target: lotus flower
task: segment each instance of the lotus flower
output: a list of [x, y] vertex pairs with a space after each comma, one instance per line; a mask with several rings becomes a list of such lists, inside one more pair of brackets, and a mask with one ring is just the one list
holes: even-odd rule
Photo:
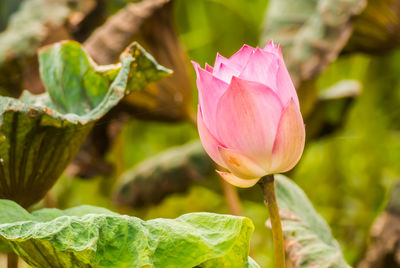
[[305, 140], [305, 129], [299, 106], [297, 94], [284, 62], [280, 47], [271, 42], [263, 49], [255, 48], [245, 45], [236, 53], [228, 59], [218, 54], [213, 68], [206, 64], [205, 69], [201, 68], [198, 63], [192, 61], [197, 75], [197, 85], [199, 92], [199, 99], [197, 123], [201, 141], [206, 151], [213, 160], [228, 171], [217, 171], [223, 179], [238, 187], [250, 187], [257, 183], [260, 178], [266, 175], [285, 172], [293, 168], [299, 160], [303, 151]]

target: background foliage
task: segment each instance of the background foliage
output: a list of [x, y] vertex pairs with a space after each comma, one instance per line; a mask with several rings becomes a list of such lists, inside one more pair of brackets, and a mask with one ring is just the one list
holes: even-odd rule
[[[351, 101], [343, 117], [336, 105], [326, 105], [322, 112], [325, 119], [340, 123], [335, 131], [309, 140], [300, 163], [289, 175], [305, 192], [317, 211], [327, 222], [343, 250], [346, 261], [353, 266], [362, 259], [369, 242], [369, 233], [372, 223], [385, 206], [388, 193], [400, 176], [400, 61], [400, 49], [396, 49], [384, 53], [374, 54], [353, 53], [341, 55], [316, 78], [315, 86], [319, 93], [342, 80], [354, 80], [361, 84], [361, 93]], [[160, 217], [175, 218], [185, 213], [203, 211], [221, 213], [230, 213], [222, 192], [219, 180], [212, 171], [206, 179], [191, 184], [184, 192], [171, 194], [157, 204], [134, 208], [126, 206], [116, 206], [112, 198], [113, 187], [122, 174], [148, 158], [169, 148], [198, 139], [196, 128], [188, 121], [179, 123], [146, 121], [130, 118], [123, 126], [106, 155], [106, 160], [116, 168], [110, 173], [97, 175], [89, 179], [73, 176], [66, 172], [50, 193], [51, 204], [55, 204], [62, 209], [83, 204], [101, 206], [147, 220]], [[217, 52], [228, 57], [241, 47], [243, 43], [255, 46], [263, 41], [260, 37], [262, 25], [266, 20], [267, 0], [174, 0], [173, 15], [179, 38], [191, 59], [203, 65], [207, 62], [212, 65]], [[239, 190], [242, 203], [242, 213], [253, 221], [255, 229], [251, 242], [251, 256], [263, 267], [272, 267], [272, 244], [269, 230], [265, 228], [267, 212], [262, 202], [259, 188]], [[112, 0], [107, 8], [108, 15], [114, 14], [130, 1]], [[196, 104], [196, 94], [194, 90], [192, 107], [194, 112]], [[191, 81], [194, 89], [194, 72], [190, 69]], [[158, 107], [163, 111], [168, 112], [168, 107]], [[37, 207], [49, 205], [42, 202]], [[0, 20], [0, 28], [5, 23]]]

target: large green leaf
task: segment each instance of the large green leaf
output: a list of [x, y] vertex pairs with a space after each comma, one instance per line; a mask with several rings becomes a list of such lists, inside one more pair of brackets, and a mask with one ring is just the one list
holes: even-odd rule
[[249, 240], [254, 228], [250, 219], [242, 217], [204, 213], [194, 213], [182, 215], [176, 219], [157, 219], [146, 221], [133, 217], [120, 215], [101, 208], [83, 206], [62, 211], [55, 209], [40, 210], [30, 214], [13, 202], [8, 200], [0, 200], [0, 236], [7, 241], [16, 253], [32, 266], [44, 268], [49, 267], [53, 268], [84, 267], [155, 267], [159, 268], [168, 267], [259, 267], [256, 263], [248, 257]]
[[74, 156], [95, 122], [111, 109], [127, 94], [133, 90], [138, 90], [149, 82], [154, 81], [169, 73], [167, 69], [160, 66], [138, 44], [133, 44], [121, 56], [121, 63], [107, 66], [97, 66], [86, 54], [78, 43], [70, 41], [56, 44], [42, 49], [39, 54], [41, 76], [47, 92], [41, 95], [35, 95], [25, 92], [20, 99], [5, 97], [0, 97], [0, 198], [11, 199], [25, 207], [29, 206], [41, 199], [63, 171]]
[[315, 210], [305, 194], [294, 182], [281, 175], [276, 175], [276, 192], [278, 204], [280, 211], [286, 245], [286, 250], [295, 267], [324, 267], [335, 268], [350, 267], [344, 259], [339, 245], [332, 235], [329, 227], [325, 221]]

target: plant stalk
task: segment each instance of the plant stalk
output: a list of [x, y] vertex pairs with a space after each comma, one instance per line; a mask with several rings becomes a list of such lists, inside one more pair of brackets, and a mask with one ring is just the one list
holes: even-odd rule
[[13, 252], [9, 252], [7, 255], [7, 268], [18, 268], [18, 256]]
[[279, 209], [277, 203], [275, 192], [274, 177], [273, 175], [269, 175], [262, 177], [258, 183], [262, 190], [264, 198], [265, 203], [268, 208], [272, 229], [275, 268], [285, 268], [285, 251], [284, 244], [282, 227], [279, 214]]
[[242, 212], [240, 200], [236, 188], [221, 178], [220, 179], [220, 180], [224, 196], [229, 209], [231, 214], [237, 216], [243, 216]]

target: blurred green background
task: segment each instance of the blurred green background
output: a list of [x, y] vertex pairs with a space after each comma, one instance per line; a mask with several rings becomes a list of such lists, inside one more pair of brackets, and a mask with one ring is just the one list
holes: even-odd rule
[[[354, 98], [343, 113], [337, 111], [338, 105], [326, 105], [320, 114], [324, 119], [339, 122], [335, 130], [323, 135], [316, 135], [308, 140], [303, 156], [296, 168], [288, 174], [306, 193], [318, 212], [326, 219], [343, 249], [345, 258], [353, 266], [363, 257], [368, 244], [371, 225], [387, 203], [388, 192], [400, 176], [400, 49], [393, 49], [382, 53], [363, 53], [359, 51], [342, 54], [313, 79], [317, 94], [343, 80], [359, 81], [362, 92]], [[169, 194], [161, 203], [140, 208], [117, 207], [110, 197], [116, 178], [144, 160], [171, 147], [198, 139], [197, 130], [191, 122], [172, 123], [130, 119], [118, 134], [106, 156], [107, 161], [116, 168], [110, 175], [98, 175], [90, 179], [74, 178], [65, 173], [53, 189], [50, 195], [60, 209], [85, 204], [100, 206], [146, 219], [161, 217], [174, 218], [184, 213], [199, 211], [230, 213], [222, 192], [219, 179], [214, 173], [203, 182], [192, 184], [186, 192]], [[268, 0], [173, 0], [174, 20], [179, 38], [190, 59], [199, 62], [203, 67], [206, 62], [212, 65], [217, 52], [227, 57], [231, 55], [245, 43], [254, 46], [266, 42], [261, 39], [262, 28], [266, 27]], [[271, 234], [264, 224], [268, 217], [259, 188], [240, 190], [242, 213], [253, 220], [256, 227], [252, 240], [251, 256], [263, 267], [273, 267]], [[197, 102], [194, 71], [190, 67], [190, 75], [194, 97], [191, 106], [194, 112]], [[109, 5], [111, 15], [130, 2], [118, 0]]]
[[[358, 53], [341, 56], [326, 69], [317, 79], [317, 88], [321, 91], [343, 79], [354, 79], [362, 84], [362, 92], [352, 104], [345, 116], [339, 119], [343, 122], [342, 127], [332, 134], [307, 143], [303, 157], [295, 170], [288, 175], [303, 188], [319, 213], [328, 221], [334, 235], [342, 246], [346, 260], [353, 265], [362, 257], [368, 244], [369, 230], [374, 220], [385, 204], [388, 191], [399, 178], [400, 172], [400, 51], [395, 50], [384, 55], [374, 56]], [[174, 4], [174, 16], [180, 39], [188, 53], [190, 58], [204, 66], [206, 62], [212, 65], [217, 52], [228, 57], [240, 48], [244, 43], [255, 46], [260, 43], [260, 31], [265, 18], [268, 2], [261, 0], [193, 0], [189, 1], [177, 0]], [[145, 159], [172, 146], [178, 145], [199, 138], [196, 129], [189, 123], [170, 124], [132, 120], [125, 125], [108, 158], [119, 166], [121, 172], [130, 168]], [[220, 188], [194, 185], [185, 193], [172, 194], [159, 204], [138, 210], [128, 209], [128, 213], [147, 219], [158, 217], [176, 217], [181, 214], [196, 211], [207, 211], [221, 213], [230, 213]], [[268, 216], [257, 187], [256, 189], [241, 189], [243, 215], [251, 217], [256, 227], [252, 240], [251, 256], [263, 267], [273, 267], [270, 231], [263, 227]], [[109, 199], [107, 190], [102, 190], [109, 179], [100, 177], [93, 180], [73, 180], [65, 177], [57, 186], [70, 191], [63, 199], [62, 207], [69, 207], [83, 203], [104, 206], [115, 210]], [[216, 184], [220, 184], [217, 176], [213, 175], [209, 180]], [[192, 70], [192, 83], [195, 88], [195, 76]], [[103, 198], [99, 198], [99, 193], [103, 193]]]

